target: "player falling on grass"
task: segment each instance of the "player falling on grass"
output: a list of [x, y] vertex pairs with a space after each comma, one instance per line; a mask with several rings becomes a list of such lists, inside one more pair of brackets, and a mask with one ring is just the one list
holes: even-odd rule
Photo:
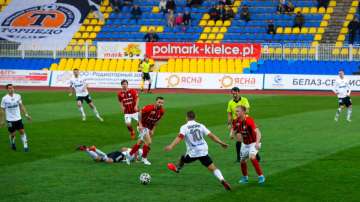
[[339, 117], [342, 110], [346, 107], [347, 109], [347, 116], [346, 120], [349, 122], [351, 122], [352, 109], [352, 102], [350, 97], [351, 91], [350, 87], [349, 80], [344, 77], [344, 72], [345, 71], [341, 70], [339, 72], [339, 77], [336, 81], [334, 92], [338, 97], [339, 108], [338, 109], [334, 118], [336, 122], [339, 120]]
[[22, 102], [21, 96], [15, 92], [14, 86], [12, 84], [8, 84], [6, 87], [8, 94], [3, 97], [1, 101], [1, 119], [0, 123], [1, 127], [5, 124], [5, 119], [6, 119], [8, 127], [10, 143], [12, 148], [15, 152], [16, 148], [15, 139], [16, 135], [16, 131], [19, 131], [25, 152], [29, 151], [27, 136], [25, 132], [23, 123], [22, 122], [21, 111], [30, 122], [32, 120], [31, 116], [27, 113], [26, 109]]
[[[91, 158], [97, 162], [115, 163], [119, 163], [126, 162], [126, 157], [129, 152], [130, 152], [131, 148], [124, 147], [119, 150], [111, 152], [107, 154], [100, 150], [95, 147], [97, 146], [92, 146], [88, 147], [84, 145], [82, 145], [77, 148], [77, 150], [78, 150], [86, 152]], [[141, 160], [142, 150], [143, 149], [139, 149], [136, 155], [136, 159], [139, 160]]]
[[[250, 104], [247, 98], [243, 96], [240, 95], [240, 90], [238, 87], [234, 87], [231, 89], [231, 93], [233, 97], [228, 103], [227, 109], [228, 117], [228, 125], [229, 129], [231, 129], [233, 120], [236, 119], [237, 115], [236, 114], [236, 107], [240, 106], [244, 106], [248, 112], [250, 108]], [[236, 162], [240, 162], [240, 155], [241, 145], [241, 140], [236, 140], [236, 153], [237, 155]], [[260, 162], [260, 157], [257, 153], [257, 158]]]
[[89, 94], [88, 87], [88, 85], [84, 79], [80, 78], [80, 73], [78, 69], [74, 69], [73, 72], [74, 77], [70, 80], [70, 91], [69, 96], [72, 96], [74, 92], [75, 93], [77, 102], [77, 105], [81, 114], [83, 122], [84, 121], [86, 121], [86, 115], [83, 108], [83, 102], [86, 101], [86, 102], [93, 111], [96, 117], [102, 122], [104, 121], [102, 117], [100, 115]]
[[151, 85], [152, 81], [150, 76], [150, 72], [151, 72], [154, 65], [150, 62], [148, 56], [146, 55], [144, 55], [144, 58], [139, 65], [139, 71], [143, 72], [142, 73], [142, 79], [140, 87], [142, 93], [144, 89], [145, 82], [148, 81], [148, 93], [151, 93]]
[[238, 140], [242, 140], [242, 144], [240, 154], [240, 158], [241, 170], [243, 175], [239, 182], [239, 183], [244, 184], [248, 183], [248, 173], [246, 160], [249, 159], [252, 163], [258, 176], [258, 183], [262, 185], [265, 181], [265, 178], [263, 174], [262, 170], [256, 156], [261, 146], [261, 134], [254, 121], [251, 117], [246, 114], [247, 109], [243, 106], [237, 106], [236, 109], [237, 119], [233, 120], [233, 125], [231, 131], [231, 137], [232, 139], [236, 137]]
[[187, 123], [183, 125], [180, 129], [179, 135], [175, 138], [171, 144], [165, 147], [165, 151], [170, 151], [178, 144], [185, 139], [186, 147], [187, 149], [186, 154], [181, 156], [179, 161], [177, 165], [169, 163], [167, 168], [173, 171], [179, 173], [185, 164], [186, 163], [190, 163], [194, 161], [199, 160], [205, 167], [217, 177], [227, 191], [231, 189], [229, 184], [225, 180], [220, 170], [216, 167], [211, 159], [208, 154], [208, 146], [205, 140], [205, 136], [207, 136], [215, 142], [221, 146], [226, 149], [228, 145], [220, 140], [217, 136], [212, 133], [202, 124], [195, 121], [195, 113], [192, 111], [188, 111], [186, 117]]
[[156, 103], [154, 104], [148, 105], [143, 108], [139, 114], [138, 130], [139, 134], [138, 136], [139, 138], [137, 142], [132, 148], [127, 159], [127, 163], [130, 164], [130, 162], [134, 157], [141, 145], [143, 144], [143, 148], [142, 161], [145, 165], [151, 165], [147, 158], [148, 155], [150, 150], [150, 146], [152, 142], [152, 137], [154, 134], [155, 129], [158, 122], [163, 116], [165, 112], [163, 107], [164, 103], [164, 98], [162, 97], [157, 97], [156, 99]]
[[120, 103], [121, 109], [124, 114], [125, 123], [130, 133], [131, 139], [135, 139], [135, 132], [132, 126], [132, 120], [134, 120], [138, 123], [138, 108], [139, 98], [137, 93], [136, 90], [128, 88], [128, 81], [126, 80], [122, 80], [121, 82], [122, 90], [118, 92], [118, 99]]

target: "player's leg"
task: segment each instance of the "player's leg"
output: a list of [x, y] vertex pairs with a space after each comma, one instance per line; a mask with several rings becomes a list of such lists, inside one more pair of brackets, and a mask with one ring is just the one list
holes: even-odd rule
[[192, 158], [188, 155], [182, 155], [179, 160], [177, 164], [175, 165], [172, 163], [168, 163], [167, 168], [168, 166], [168, 169], [173, 171], [177, 173], [179, 173], [182, 168], [183, 168], [186, 163], [190, 163], [197, 160], [197, 158]]
[[255, 147], [255, 143], [253, 143], [253, 145], [252, 143], [250, 147], [249, 150], [250, 148], [249, 155], [250, 161], [251, 161], [254, 167], [256, 172], [258, 175], [258, 180], [259, 184], [263, 184], [265, 182], [265, 178], [262, 171], [261, 167], [257, 159], [256, 160], [256, 155], [258, 152], [258, 151]]
[[88, 95], [85, 99], [85, 100], [94, 113], [97, 118], [102, 122], [104, 121], [103, 119], [100, 115], [100, 114], [97, 109], [95, 105], [94, 104], [94, 103]]
[[87, 147], [84, 145], [82, 145], [78, 147], [77, 150], [83, 151], [87, 153], [92, 159], [99, 162], [100, 160], [101, 162], [101, 158], [93, 149], [91, 150], [90, 151], [90, 147]]
[[240, 164], [242, 175], [241, 180], [240, 178], [239, 183], [243, 184], [247, 184], [248, 182], [248, 171], [246, 159], [247, 160], [249, 156], [249, 149], [246, 144], [245, 146], [243, 143], [240, 154]]
[[151, 91], [151, 87], [152, 81], [150, 77], [150, 74], [148, 74], [148, 93], [152, 92]]
[[83, 102], [82, 98], [78, 98], [77, 101], [77, 105], [82, 117], [82, 120], [85, 121], [86, 119], [86, 115], [83, 108]]
[[150, 131], [148, 130], [144, 137], [144, 141], [142, 157], [142, 162], [146, 165], [150, 165], [152, 164], [148, 161], [147, 157], [149, 153], [151, 148], [150, 147], [150, 146], [152, 142], [151, 136], [150, 135]]
[[16, 151], [16, 145], [15, 141], [16, 137], [16, 130], [14, 125], [13, 122], [7, 122], [8, 125], [9, 139], [11, 147], [12, 150]]
[[347, 108], [347, 121], [350, 122], [351, 122], [352, 108], [352, 104], [351, 99], [350, 97], [346, 97], [346, 102], [345, 104]]
[[142, 74], [142, 79], [140, 85], [140, 89], [142, 93], [144, 89], [145, 80], [145, 76], [143, 72]]
[[136, 143], [136, 144], [133, 145], [130, 152], [128, 153], [130, 154], [126, 154], [126, 162], [129, 166], [131, 162], [135, 157], [135, 155], [138, 151], [140, 147], [143, 143], [143, 137], [142, 139], [141, 134], [139, 134], [139, 138]]
[[344, 108], [344, 99], [343, 98], [339, 98], [338, 103], [339, 101], [339, 106], [336, 112], [335, 118], [333, 119], [337, 122], [339, 119], [339, 115], [340, 117], [341, 112]]
[[126, 125], [128, 130], [130, 133], [131, 138], [132, 140], [135, 139], [135, 132], [132, 126], [132, 114], [126, 114], [124, 115], [125, 123]]
[[226, 190], [231, 190], [230, 184], [226, 182], [221, 172], [214, 164], [211, 158], [207, 155], [199, 158], [200, 162], [206, 167], [207, 167], [209, 171], [213, 173], [216, 178], [220, 181]]
[[[19, 131], [22, 143], [23, 143], [24, 151], [27, 152], [29, 151], [27, 136], [26, 134], [23, 126], [21, 127], [19, 126], [18, 132]], [[22, 123], [21, 124], [22, 126]]]

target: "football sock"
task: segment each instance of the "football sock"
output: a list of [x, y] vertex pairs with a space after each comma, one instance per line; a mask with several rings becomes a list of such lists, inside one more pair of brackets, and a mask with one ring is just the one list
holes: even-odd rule
[[98, 158], [98, 154], [96, 152], [88, 150], [86, 150], [86, 151], [92, 159], [96, 160]]
[[148, 86], [148, 92], [150, 92], [151, 88], [151, 83], [149, 83]]
[[134, 132], [134, 130], [132, 126], [127, 126], [127, 130], [128, 129], [130, 133]]
[[347, 111], [347, 119], [351, 119], [352, 112], [352, 108], [348, 108]]
[[10, 144], [15, 144], [15, 136], [9, 135]]
[[140, 84], [140, 89], [143, 90], [144, 88], [144, 81], [142, 80]]
[[25, 133], [22, 135], [21, 134], [21, 138], [24, 148], [28, 148], [27, 137]]
[[247, 163], [245, 162], [241, 162], [241, 169], [243, 176], [248, 176], [247, 165]]
[[237, 141], [236, 144], [236, 148], [237, 160], [240, 160], [240, 154], [241, 146], [241, 142]]
[[220, 170], [219, 169], [215, 169], [213, 172], [216, 177], [221, 181], [225, 180], [224, 179], [224, 178]]
[[95, 152], [99, 155], [103, 157], [107, 157], [107, 155], [105, 153], [98, 149], [95, 149]]
[[135, 144], [132, 148], [130, 152], [130, 155], [133, 156], [138, 150], [140, 146], [141, 145]]
[[186, 156], [182, 155], [177, 166], [178, 171], [179, 170], [183, 168], [181, 167], [183, 167], [185, 163], [184, 162], [185, 157]]
[[342, 110], [340, 107], [339, 107], [336, 113], [335, 117], [338, 118]]
[[256, 172], [258, 175], [259, 176], [263, 175], [261, 168], [257, 159], [252, 159], [251, 161], [254, 167]]
[[100, 115], [95, 106], [94, 105], [92, 109], [94, 113], [98, 118]]
[[146, 144], [144, 144], [143, 147], [143, 152], [142, 156], [143, 158], [147, 158], [147, 156], [150, 150], [150, 147]]
[[86, 115], [82, 106], [80, 108], [79, 106], [79, 111], [80, 111], [82, 116], [85, 117]]

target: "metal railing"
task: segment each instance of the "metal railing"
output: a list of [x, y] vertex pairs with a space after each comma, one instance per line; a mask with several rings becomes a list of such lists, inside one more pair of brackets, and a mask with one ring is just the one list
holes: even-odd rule
[[[266, 60], [310, 60], [333, 61], [360, 61], [360, 45], [347, 45], [340, 47], [335, 46], [335, 44], [321, 44], [313, 47], [311, 44], [297, 43], [288, 43], [284, 44], [276, 43], [270, 43], [268, 44], [262, 44], [262, 48], [261, 59]], [[65, 50], [51, 50], [51, 44], [49, 44], [49, 50], [38, 50], [35, 45], [30, 48], [27, 46], [25, 51], [24, 47], [17, 43], [6, 41], [0, 41], [0, 57], [30, 58], [97, 58], [97, 44], [89, 44], [85, 43], [77, 44], [70, 44]]]

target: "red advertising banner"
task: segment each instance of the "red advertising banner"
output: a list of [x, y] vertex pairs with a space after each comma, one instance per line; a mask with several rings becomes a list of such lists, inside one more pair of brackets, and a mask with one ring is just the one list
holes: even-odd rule
[[251, 44], [229, 43], [183, 43], [161, 42], [156, 42], [154, 43], [146, 43], [146, 52], [149, 57], [155, 59], [181, 58], [221, 58], [244, 59], [259, 59], [261, 55], [261, 44]]

